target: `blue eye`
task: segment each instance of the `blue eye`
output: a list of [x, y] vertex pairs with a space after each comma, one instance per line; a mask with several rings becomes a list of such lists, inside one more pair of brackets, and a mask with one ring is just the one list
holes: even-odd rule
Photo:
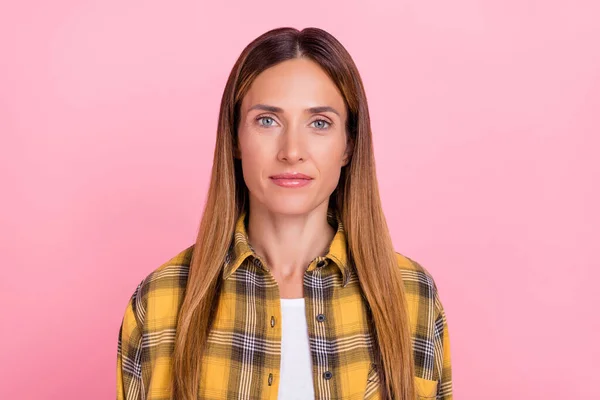
[[313, 124], [317, 124], [315, 127], [315, 128], [320, 129], [327, 129], [331, 124], [327, 121], [321, 119], [313, 121]]
[[[270, 127], [274, 126], [276, 122], [274, 118], [267, 116], [263, 116], [256, 119], [261, 127]], [[313, 127], [314, 127], [319, 130], [324, 130], [330, 127], [331, 123], [327, 121], [322, 119], [319, 119], [312, 122]]]
[[[266, 127], [270, 127], [274, 123], [274, 119], [270, 117], [259, 117], [257, 120], [259, 121], [259, 125]], [[268, 122], [265, 122], [266, 121]]]

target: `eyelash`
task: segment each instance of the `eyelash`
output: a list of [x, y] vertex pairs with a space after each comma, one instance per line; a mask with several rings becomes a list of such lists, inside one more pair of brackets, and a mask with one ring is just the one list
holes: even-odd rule
[[[320, 118], [313, 121], [311, 122], [313, 123], [318, 121], [322, 121], [326, 123], [327, 125], [327, 127], [323, 128], [316, 128], [314, 129], [321, 130], [325, 130], [330, 128], [333, 124], [333, 123], [324, 119]], [[260, 124], [260, 120], [268, 118], [269, 119], [275, 120], [276, 119], [270, 116], [264, 116], [264, 115], [256, 118], [256, 122], [257, 120], [259, 122], [259, 126], [265, 128], [270, 128], [270, 126], [265, 126]]]

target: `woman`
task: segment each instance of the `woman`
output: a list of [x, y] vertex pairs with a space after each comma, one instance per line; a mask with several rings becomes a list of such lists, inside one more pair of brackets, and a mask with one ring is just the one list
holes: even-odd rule
[[229, 76], [222, 98], [210, 188], [196, 243], [151, 273], [140, 283], [129, 301], [120, 330], [117, 372], [118, 399], [348, 399], [448, 399], [452, 397], [449, 339], [444, 311], [431, 275], [416, 262], [394, 251], [383, 213], [378, 190], [367, 101], [359, 73], [349, 54], [336, 39], [323, 30], [282, 28], [264, 33], [245, 48]]

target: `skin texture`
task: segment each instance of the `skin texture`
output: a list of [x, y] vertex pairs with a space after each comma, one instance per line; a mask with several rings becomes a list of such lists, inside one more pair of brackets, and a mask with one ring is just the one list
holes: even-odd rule
[[[238, 132], [238, 147], [236, 157], [241, 159], [244, 179], [250, 193], [250, 214], [248, 232], [250, 242], [278, 282], [282, 299], [303, 297], [302, 286], [303, 273], [313, 259], [326, 253], [335, 232], [327, 223], [326, 216], [329, 198], [338, 184], [341, 168], [348, 164], [352, 149], [345, 130], [347, 114], [344, 99], [335, 85], [319, 65], [309, 59], [299, 58], [280, 63], [264, 71], [256, 78], [242, 102]], [[308, 185], [302, 187], [286, 188], [276, 185], [270, 177], [277, 174], [299, 172], [313, 178]], [[315, 107], [330, 107], [334, 110], [308, 110]], [[277, 110], [266, 110], [260, 105], [279, 108]]]

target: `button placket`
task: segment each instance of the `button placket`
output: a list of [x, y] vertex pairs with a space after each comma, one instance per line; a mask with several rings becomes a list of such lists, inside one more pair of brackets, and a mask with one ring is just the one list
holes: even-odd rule
[[[280, 296], [277, 284], [273, 285], [268, 288], [266, 296], [267, 302], [267, 308], [265, 311], [265, 317], [266, 339], [274, 342], [278, 339], [280, 339], [281, 329], [281, 325], [278, 324], [279, 318], [281, 318], [281, 311], [279, 301]], [[266, 382], [272, 395], [276, 393], [277, 382], [275, 382], [276, 375], [278, 374], [278, 368], [280, 364], [280, 355], [266, 353], [265, 367], [265, 374], [268, 374]], [[266, 264], [262, 264], [263, 268], [266, 272], [265, 279], [270, 283], [276, 282]]]

